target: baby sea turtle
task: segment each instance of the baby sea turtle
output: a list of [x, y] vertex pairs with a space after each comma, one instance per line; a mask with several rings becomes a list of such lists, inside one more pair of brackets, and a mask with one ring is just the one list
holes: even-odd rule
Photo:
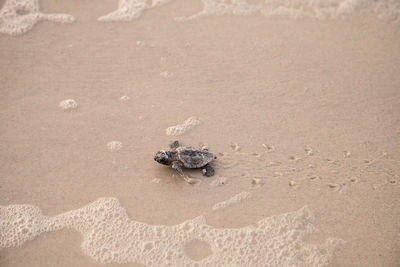
[[208, 177], [213, 176], [215, 172], [211, 165], [209, 163], [217, 158], [214, 154], [210, 152], [206, 149], [202, 149], [193, 147], [186, 147], [180, 146], [179, 141], [174, 141], [170, 146], [172, 151], [167, 151], [161, 150], [156, 153], [154, 160], [161, 164], [171, 166], [178, 171], [181, 176], [185, 178], [182, 168], [201, 168], [204, 175]]

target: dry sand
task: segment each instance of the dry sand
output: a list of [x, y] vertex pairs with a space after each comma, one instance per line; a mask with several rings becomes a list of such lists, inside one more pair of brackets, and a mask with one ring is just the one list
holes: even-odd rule
[[[176, 1], [145, 13], [140, 19], [125, 23], [100, 23], [97, 18], [115, 9], [116, 1], [59, 1], [41, 0], [42, 12], [73, 14], [77, 21], [69, 25], [41, 21], [30, 32], [18, 37], [0, 35], [0, 147], [0, 205], [29, 204], [37, 206], [47, 215], [54, 215], [84, 206], [101, 197], [117, 197], [131, 219], [149, 224], [174, 225], [204, 214], [207, 222], [216, 227], [243, 227], [269, 216], [297, 210], [308, 204], [314, 215], [314, 226], [320, 231], [308, 237], [310, 242], [321, 243], [330, 236], [347, 242], [336, 246], [330, 266], [400, 266], [400, 260], [400, 187], [400, 45], [399, 24], [379, 19], [374, 15], [352, 16], [342, 20], [324, 20], [229, 16], [204, 18], [186, 22], [176, 22], [172, 18], [196, 13], [202, 6], [196, 1]], [[77, 232], [65, 229], [57, 232], [45, 233], [17, 248], [7, 248], [0, 251], [0, 266], [99, 266], [79, 247], [83, 237]], [[203, 178], [200, 171], [186, 171], [190, 175], [203, 181], [198, 185], [189, 185], [172, 170], [153, 162], [155, 151], [166, 148], [173, 137], [165, 135], [166, 128], [182, 123], [193, 115], [202, 122], [177, 138], [187, 145], [208, 144], [211, 151], [222, 154], [215, 163], [216, 177]], [[244, 191], [251, 192], [251, 197], [222, 209], [212, 210], [213, 205]], [[194, 243], [187, 253], [194, 259], [205, 257], [210, 249], [207, 245]], [[64, 99], [75, 99], [79, 107], [69, 111], [62, 110], [58, 105]], [[226, 177], [223, 185], [217, 186], [211, 182]], [[235, 152], [230, 146], [235, 143], [239, 146]], [[121, 142], [107, 145], [111, 141]]]

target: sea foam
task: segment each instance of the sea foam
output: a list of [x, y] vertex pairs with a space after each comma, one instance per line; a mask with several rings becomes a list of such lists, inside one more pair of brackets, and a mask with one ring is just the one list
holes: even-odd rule
[[[279, 16], [293, 18], [332, 19], [345, 17], [357, 13], [373, 13], [378, 15], [378, 17], [392, 20], [396, 22], [400, 22], [400, 1], [396, 0], [261, 0], [248, 2], [248, 0], [200, 0], [203, 5], [203, 9], [199, 12], [193, 15], [175, 18], [177, 21], [185, 21], [203, 17], [205, 16], [236, 15], [246, 16], [250, 15]], [[75, 20], [73, 16], [66, 14], [46, 14], [39, 11], [39, 0], [5, 0], [5, 4], [0, 11], [0, 33], [4, 33], [12, 35], [19, 35], [28, 31], [38, 22], [42, 20], [47, 20], [56, 22], [69, 23]], [[145, 10], [163, 5], [172, 0], [119, 0], [118, 7], [115, 11], [98, 18], [99, 21], [107, 22], [114, 21], [129, 21], [138, 18]]]
[[64, 23], [70, 23], [75, 20], [73, 16], [66, 14], [45, 14], [40, 12], [38, 0], [6, 0], [3, 7], [0, 11], [0, 33], [5, 33], [11, 35], [19, 35], [24, 33], [32, 29], [35, 24], [40, 21], [45, 20]]
[[[253, 225], [240, 228], [216, 228], [207, 224], [203, 216], [188, 220], [180, 224], [170, 226], [160, 225], [151, 225], [133, 220], [128, 218], [126, 211], [115, 198], [101, 198], [87, 206], [51, 217], [44, 215], [38, 207], [29, 205], [20, 205], [0, 206], [0, 249], [19, 246], [45, 232], [56, 231], [65, 228], [74, 229], [82, 234], [83, 240], [81, 247], [85, 253], [95, 260], [104, 263], [121, 263], [134, 262], [151, 266], [216, 266], [325, 266], [329, 264], [335, 246], [343, 242], [337, 239], [329, 238], [321, 245], [306, 243], [305, 237], [315, 231], [311, 221], [313, 217], [310, 209], [306, 206], [296, 211], [265, 218]], [[210, 245], [213, 254], [197, 262], [185, 253], [185, 246], [195, 240], [199, 240]]]
[[242, 191], [229, 199], [218, 203], [213, 206], [212, 208], [213, 210], [217, 210], [223, 208], [225, 208], [231, 205], [235, 204], [244, 200], [250, 197], [251, 194], [249, 192], [243, 191]]
[[400, 20], [400, 1], [396, 0], [266, 0], [254, 1], [250, 4], [247, 0], [201, 0], [203, 4], [203, 8], [199, 13], [186, 17], [177, 18], [177, 20], [183, 21], [213, 15], [246, 15], [261, 14], [265, 16], [282, 16], [292, 18], [298, 18], [305, 17], [319, 19], [331, 19], [344, 17], [351, 14], [366, 12], [378, 14], [378, 16], [398, 21]]
[[187, 131], [191, 129], [197, 125], [200, 124], [200, 120], [199, 120], [195, 117], [190, 117], [182, 123], [177, 125], [168, 127], [166, 130], [166, 135], [171, 136], [178, 136], [183, 134]]
[[59, 103], [59, 107], [63, 110], [72, 110], [77, 109], [79, 105], [78, 104], [75, 100], [71, 99], [67, 99], [65, 100], [64, 100]]
[[100, 21], [106, 22], [113, 21], [129, 21], [136, 18], [140, 17], [140, 16], [144, 10], [162, 5], [170, 1], [171, 0], [119, 0], [118, 6], [117, 10], [114, 11], [106, 15], [102, 16], [97, 19]]

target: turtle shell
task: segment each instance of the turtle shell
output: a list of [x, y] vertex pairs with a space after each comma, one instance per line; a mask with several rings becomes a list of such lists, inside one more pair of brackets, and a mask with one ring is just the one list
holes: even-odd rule
[[206, 150], [202, 150], [198, 148], [190, 147], [179, 147], [178, 149], [177, 147], [178, 157], [179, 159], [183, 164], [186, 168], [200, 168], [204, 166], [216, 158], [216, 156], [212, 153]]

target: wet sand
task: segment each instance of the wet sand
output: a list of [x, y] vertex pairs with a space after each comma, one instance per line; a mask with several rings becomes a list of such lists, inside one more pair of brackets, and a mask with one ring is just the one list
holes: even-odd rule
[[[42, 11], [72, 14], [78, 19], [73, 24], [38, 23], [33, 30], [19, 37], [0, 35], [1, 132], [0, 137], [0, 205], [29, 204], [40, 207], [45, 215], [54, 215], [84, 206], [101, 197], [117, 197], [131, 219], [149, 224], [174, 225], [204, 214], [208, 223], [216, 227], [243, 227], [266, 217], [297, 210], [308, 204], [315, 217], [314, 225], [320, 232], [310, 236], [310, 242], [321, 243], [328, 237], [339, 238], [347, 242], [336, 247], [330, 266], [396, 266], [400, 264], [399, 215], [400, 105], [400, 36], [398, 24], [378, 19], [373, 15], [353, 16], [343, 20], [296, 20], [256, 16], [244, 17], [209, 17], [186, 22], [176, 22], [172, 18], [196, 13], [201, 7], [196, 1], [177, 1], [144, 13], [140, 19], [125, 23], [99, 23], [97, 18], [116, 8], [113, 0], [101, 4], [47, 0], [41, 2]], [[0, 250], [0, 266], [99, 266], [81, 250], [82, 236], [71, 229], [45, 233], [17, 248]], [[165, 134], [166, 128], [182, 123], [191, 116], [197, 117], [201, 123], [177, 138], [185, 145], [205, 143], [219, 156], [215, 164], [216, 176], [204, 179], [199, 170], [186, 172], [203, 181], [197, 185], [189, 185], [173, 171], [153, 161], [155, 151], [168, 148], [168, 143], [175, 138]], [[212, 206], [245, 190], [252, 196], [214, 212]], [[76, 100], [79, 108], [69, 111], [61, 110], [58, 103], [69, 98]], [[107, 148], [107, 143], [114, 140], [122, 143], [121, 149], [115, 152]], [[227, 178], [225, 185], [213, 186], [211, 182], [221, 177]], [[238, 152], [232, 149], [231, 144], [239, 144]], [[263, 144], [274, 146], [269, 152]], [[126, 101], [119, 100], [123, 96], [130, 96]], [[251, 183], [256, 177], [258, 184]]]

